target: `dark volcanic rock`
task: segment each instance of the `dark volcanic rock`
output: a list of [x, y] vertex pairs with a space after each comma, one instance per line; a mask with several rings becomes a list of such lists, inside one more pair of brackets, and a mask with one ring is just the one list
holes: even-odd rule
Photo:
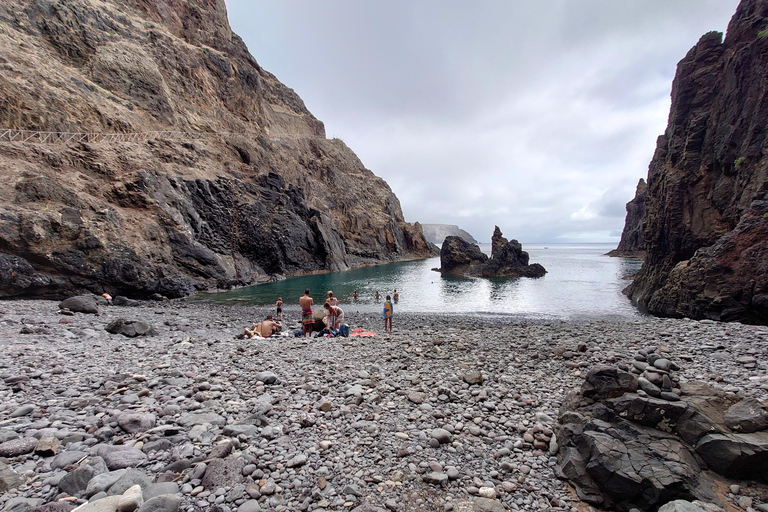
[[127, 142], [76, 142], [57, 144], [4, 143], [0, 145], [0, 176], [7, 185], [0, 189], [0, 296], [62, 298], [88, 292], [143, 298], [156, 293], [174, 299], [200, 290], [250, 284], [314, 270], [342, 270], [361, 265], [436, 254], [436, 249], [424, 239], [420, 225], [406, 223], [398, 200], [385, 182], [373, 174], [340, 139], [327, 139], [323, 124], [309, 112], [300, 97], [259, 66], [239, 38], [230, 31], [224, 0], [190, 3], [177, 0], [106, 0], [96, 8], [84, 0], [61, 2], [9, 0], [0, 4], [0, 23], [5, 34], [20, 45], [0, 51], [1, 126], [16, 129], [94, 133], [134, 133], [173, 130], [175, 134]]
[[573, 483], [580, 498], [604, 508], [651, 510], [673, 499], [699, 499], [724, 506], [712, 490], [716, 485], [727, 485], [729, 478], [764, 478], [768, 467], [768, 432], [732, 433], [726, 424], [757, 416], [764, 406], [757, 402], [733, 406], [733, 397], [706, 385], [693, 383], [684, 385], [679, 398], [675, 393], [673, 401], [648, 396], [637, 390], [638, 383], [630, 373], [608, 367], [597, 367], [588, 373], [581, 390], [568, 396], [561, 407], [557, 437], [560, 447], [558, 458], [558, 473]]
[[77, 296], [66, 299], [59, 304], [59, 309], [67, 309], [71, 311], [90, 314], [98, 314], [98, 308], [97, 306], [100, 301], [97, 299], [103, 299], [103, 298], [90, 295], [86, 295], [84, 296]]
[[157, 333], [155, 329], [149, 324], [143, 321], [127, 320], [121, 318], [117, 318], [104, 327], [106, 331], [115, 334], [121, 334], [127, 337], [148, 336], [155, 336]]
[[529, 256], [527, 252], [523, 251], [520, 243], [516, 240], [507, 241], [502, 235], [500, 229], [496, 225], [492, 239], [492, 254], [490, 259], [484, 254], [477, 245], [471, 244], [457, 236], [446, 236], [440, 251], [441, 264], [440, 273], [462, 275], [481, 277], [543, 277], [547, 271], [539, 264], [528, 264]]
[[635, 197], [625, 205], [627, 213], [623, 230], [620, 241], [616, 249], [609, 252], [608, 256], [642, 258], [645, 254], [645, 243], [644, 239], [645, 219], [645, 199], [647, 191], [647, 185], [644, 179], [641, 178], [637, 184]]
[[642, 268], [626, 292], [634, 301], [656, 315], [768, 324], [768, 176], [764, 171], [768, 158], [763, 149], [768, 143], [768, 107], [763, 92], [768, 61], [766, 55], [768, 40], [760, 31], [768, 24], [768, 3], [763, 0], [742, 0], [729, 25], [726, 38], [715, 32], [704, 35], [679, 64], [672, 90], [672, 103], [667, 130], [658, 140], [656, 152], [649, 166], [645, 229], [646, 257]]

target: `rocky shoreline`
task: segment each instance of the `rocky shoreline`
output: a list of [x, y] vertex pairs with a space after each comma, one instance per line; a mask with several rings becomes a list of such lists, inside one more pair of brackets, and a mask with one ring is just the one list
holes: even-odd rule
[[[305, 339], [301, 338], [235, 339], [249, 323], [273, 311], [268, 307], [222, 306], [182, 301], [99, 307], [99, 315], [60, 315], [56, 301], [5, 301], [0, 306], [0, 511], [69, 510], [90, 498], [93, 510], [115, 510], [122, 494], [122, 510], [198, 510], [250, 512], [261, 510], [437, 510], [588, 510], [565, 481], [556, 478], [558, 411], [568, 393], [580, 387], [588, 370], [598, 365], [631, 365], [638, 350], [659, 350], [678, 365], [680, 381], [704, 381], [729, 394], [768, 400], [765, 353], [768, 348], [768, 328], [734, 323], [647, 318], [620, 322], [522, 323], [503, 318], [397, 313], [394, 334], [365, 338]], [[768, 500], [759, 487], [736, 481], [722, 501], [759, 508]], [[106, 326], [118, 319], [148, 322], [157, 334], [132, 338], [107, 332]], [[382, 321], [376, 314], [349, 314], [348, 325], [378, 332]], [[299, 320], [298, 307], [284, 308], [288, 326]]]

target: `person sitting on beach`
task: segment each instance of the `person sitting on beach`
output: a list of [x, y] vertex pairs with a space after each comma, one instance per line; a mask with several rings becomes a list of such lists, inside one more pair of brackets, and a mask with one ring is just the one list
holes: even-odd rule
[[302, 326], [304, 337], [311, 336], [314, 325], [314, 320], [312, 308], [313, 304], [313, 300], [309, 295], [311, 290], [306, 289], [303, 296], [299, 300], [302, 311]]
[[342, 309], [337, 306], [331, 305], [329, 301], [324, 302], [324, 306], [328, 311], [327, 320], [327, 324], [326, 324], [329, 329], [339, 329], [341, 324], [344, 319], [344, 313]]
[[384, 332], [392, 332], [392, 324], [393, 308], [390, 296], [387, 294], [382, 313], [382, 317], [384, 318]]
[[396, 289], [395, 288], [392, 298], [395, 303], [397, 303], [399, 299], [399, 295]]
[[282, 327], [280, 323], [274, 321], [273, 316], [269, 314], [266, 319], [257, 324], [253, 323], [253, 330], [245, 329], [244, 333], [247, 337], [252, 338], [258, 336], [266, 338], [278, 333]]
[[275, 304], [276, 308], [276, 313], [278, 320], [282, 320], [282, 310], [283, 302], [281, 297], [280, 296]]
[[326, 301], [330, 303], [333, 306], [338, 306], [338, 299], [334, 297], [333, 292], [329, 290], [327, 293], [327, 299]]

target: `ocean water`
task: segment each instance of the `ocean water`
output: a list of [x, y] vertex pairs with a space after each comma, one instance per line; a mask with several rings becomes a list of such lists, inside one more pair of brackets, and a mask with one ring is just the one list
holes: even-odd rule
[[[526, 320], [562, 320], [633, 319], [642, 315], [620, 291], [629, 284], [628, 278], [640, 269], [640, 260], [604, 256], [615, 247], [610, 244], [558, 244], [532, 245], [522, 245], [530, 255], [530, 263], [541, 263], [549, 271], [544, 278], [508, 278], [492, 279], [445, 277], [430, 269], [441, 266], [438, 258], [380, 265], [347, 271], [292, 278], [282, 281], [217, 293], [195, 295], [189, 300], [246, 305], [271, 305], [281, 296], [285, 304], [297, 304], [305, 288], [309, 288], [316, 303], [323, 303], [327, 290], [333, 290], [347, 316], [355, 312], [378, 312], [382, 307], [384, 297], [397, 289], [400, 297], [394, 308], [396, 315], [398, 311], [444, 313], [470, 315], [504, 315]], [[489, 254], [491, 244], [480, 244], [481, 249]], [[352, 296], [356, 289], [360, 295], [356, 301]], [[381, 295], [378, 301], [374, 298], [376, 290]]]

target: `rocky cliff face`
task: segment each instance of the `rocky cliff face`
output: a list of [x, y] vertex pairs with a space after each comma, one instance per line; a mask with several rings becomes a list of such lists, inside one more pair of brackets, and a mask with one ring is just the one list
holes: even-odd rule
[[679, 64], [672, 90], [672, 105], [667, 130], [658, 140], [656, 152], [649, 167], [645, 235], [647, 255], [643, 267], [627, 291], [631, 298], [654, 314], [761, 323], [768, 323], [768, 140], [768, 83], [765, 79], [768, 68], [768, 0], [743, 0], [729, 25], [725, 40], [720, 33], [705, 34]]
[[522, 245], [516, 240], [508, 241], [496, 225], [492, 238], [492, 251], [490, 259], [477, 245], [468, 242], [459, 236], [449, 236], [445, 238], [441, 247], [440, 254], [441, 266], [439, 270], [443, 274], [464, 276], [485, 277], [542, 277], [547, 273], [543, 266], [537, 263], [529, 264], [529, 254], [522, 250]]
[[86, 0], [9, 0], [0, 4], [0, 127], [63, 132], [132, 133], [171, 130], [175, 133], [116, 143], [80, 141], [63, 144], [0, 143], [0, 255], [0, 296], [55, 296], [83, 290], [141, 296], [157, 292], [175, 298], [198, 290], [234, 286], [319, 270], [340, 270], [364, 264], [426, 256], [435, 253], [418, 226], [405, 223], [399, 202], [385, 182], [368, 170], [342, 141], [325, 139], [324, 125], [309, 112], [300, 98], [259, 65], [229, 27], [224, 0], [105, 0], [96, 5]]
[[645, 253], [644, 231], [645, 225], [645, 201], [647, 185], [644, 179], [640, 179], [636, 188], [636, 193], [634, 198], [626, 204], [626, 208], [627, 214], [625, 219], [625, 223], [620, 242], [616, 249], [608, 253], [609, 256], [622, 257], [633, 257], [640, 258], [644, 257]]

